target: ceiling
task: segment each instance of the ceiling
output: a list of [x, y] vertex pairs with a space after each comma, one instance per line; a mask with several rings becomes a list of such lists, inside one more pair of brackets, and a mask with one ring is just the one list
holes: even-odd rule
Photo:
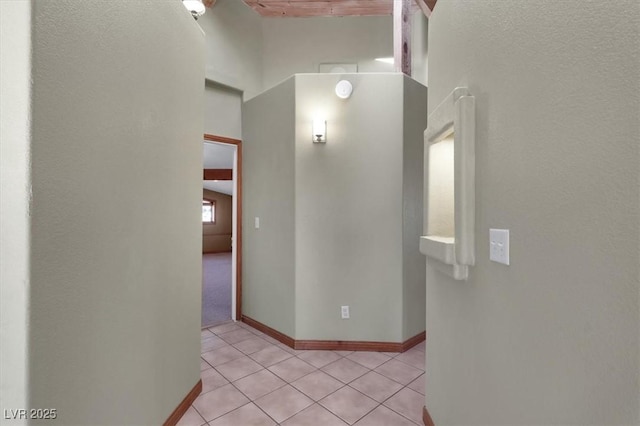
[[225, 194], [233, 196], [233, 181], [203, 181], [203, 188], [208, 190]]
[[[281, 0], [244, 0], [244, 2], [261, 15], [267, 17], [298, 17], [331, 16], [335, 17], [342, 16], [370, 16], [391, 15], [393, 11], [393, 0]], [[412, 1], [414, 8], [418, 8], [415, 2]]]
[[235, 146], [216, 143], [205, 142], [203, 150], [203, 169], [232, 169], [234, 164], [234, 158]]
[[[203, 169], [233, 169], [234, 165], [234, 160], [235, 146], [225, 144], [204, 142], [203, 147]], [[203, 181], [203, 187], [206, 189], [223, 193], [229, 195], [233, 195], [233, 181]]]

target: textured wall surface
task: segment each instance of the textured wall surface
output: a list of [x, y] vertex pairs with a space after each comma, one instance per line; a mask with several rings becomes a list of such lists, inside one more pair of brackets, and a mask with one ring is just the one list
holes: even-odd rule
[[[206, 35], [207, 56], [206, 75], [208, 79], [243, 91], [245, 101], [297, 73], [317, 73], [320, 63], [357, 63], [360, 72], [394, 72], [393, 65], [376, 61], [375, 58], [393, 56], [392, 38], [393, 34], [392, 21], [390, 16], [358, 17], [263, 18], [241, 0], [217, 0], [214, 8], [208, 10], [198, 21]], [[426, 85], [427, 20], [420, 10], [416, 10], [412, 18], [412, 50], [414, 78]]]
[[[402, 326], [402, 270], [403, 98], [403, 77], [399, 74], [340, 75], [322, 74], [307, 75], [296, 75], [296, 258], [296, 337], [302, 339], [400, 341]], [[311, 123], [316, 115], [323, 115], [327, 121], [327, 144], [311, 143]], [[352, 97], [344, 100], [335, 96], [335, 85], [342, 78], [349, 80], [354, 86]], [[350, 320], [341, 320], [340, 309], [341, 305], [350, 305]]]
[[423, 133], [427, 126], [427, 88], [411, 78], [404, 76], [403, 81], [403, 152], [402, 165], [403, 181], [402, 188], [403, 246], [402, 251], [403, 311], [403, 341], [408, 339], [425, 330], [425, 262], [425, 258], [419, 250], [419, 239], [415, 235], [422, 235], [423, 227], [423, 183], [424, 167], [423, 163], [424, 153]]
[[206, 37], [206, 78], [219, 83], [235, 88], [244, 92], [244, 99], [248, 99], [263, 91], [262, 78], [262, 29], [260, 16], [241, 0], [217, 0], [214, 8], [208, 9], [204, 15], [197, 21], [205, 33]]
[[[468, 86], [477, 101], [476, 179], [476, 263], [467, 282], [456, 282], [433, 270], [427, 269], [427, 405], [437, 425], [484, 424], [639, 424], [638, 404], [640, 224], [639, 181], [639, 52], [640, 4], [636, 1], [608, 2], [604, 11], [599, 1], [527, 2], [441, 0], [429, 22], [429, 112], [433, 110], [455, 86]], [[489, 262], [489, 228], [511, 229], [511, 267]]]
[[[0, 220], [0, 342], [0, 410], [27, 407], [28, 342], [29, 270], [30, 159], [31, 115], [31, 1], [0, 2], [0, 106]], [[19, 425], [24, 423], [12, 420], [12, 425]]]
[[[294, 120], [295, 114], [294, 91], [294, 77], [245, 103], [243, 107], [243, 251], [243, 314], [270, 326], [281, 332], [293, 337], [295, 333], [295, 281], [294, 222], [295, 218], [294, 195]], [[254, 217], [260, 217], [260, 229], [254, 229]]]
[[207, 81], [205, 88], [204, 127], [204, 132], [210, 134], [238, 139], [242, 139], [241, 119], [242, 97], [242, 92]]
[[262, 53], [263, 87], [268, 88], [297, 73], [319, 73], [319, 63], [357, 63], [359, 72], [394, 72], [393, 65], [373, 60], [376, 58], [393, 56], [392, 36], [392, 18], [387, 17], [352, 17], [330, 18], [325, 17], [303, 18], [263, 18], [263, 49]]
[[[243, 120], [245, 168], [243, 290], [244, 313], [296, 339], [400, 342], [424, 330], [424, 258], [419, 254], [418, 243], [422, 225], [422, 132], [426, 124], [426, 87], [400, 74], [299, 74], [245, 103]], [[327, 121], [327, 144], [312, 144], [312, 120], [320, 115]], [[355, 89], [350, 99], [342, 100], [335, 95], [335, 85], [342, 77], [351, 81]], [[351, 306], [351, 318], [347, 321], [340, 318], [341, 305]], [[255, 216], [260, 217], [260, 229], [253, 228]]]
[[58, 409], [58, 418], [48, 424], [76, 425], [107, 424], [161, 424], [199, 380], [199, 339], [201, 284], [202, 119], [204, 67], [204, 35], [180, 2], [119, 2], [117, 7], [105, 7], [105, 2], [62, 0], [53, 2], [34, 2], [33, 45], [31, 263], [29, 359], [29, 407]]
[[412, 25], [411, 51], [412, 61], [412, 77], [423, 85], [428, 87], [428, 23], [429, 21], [421, 11], [419, 11], [413, 14]]

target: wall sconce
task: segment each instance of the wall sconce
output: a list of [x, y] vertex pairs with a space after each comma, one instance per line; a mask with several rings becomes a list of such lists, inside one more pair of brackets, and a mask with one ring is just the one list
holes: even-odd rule
[[313, 121], [312, 132], [312, 139], [313, 143], [326, 143], [326, 120], [322, 119], [316, 119]]
[[199, 16], [202, 16], [205, 12], [205, 6], [201, 0], [183, 0], [183, 4], [188, 11], [192, 14], [193, 18], [197, 20]]

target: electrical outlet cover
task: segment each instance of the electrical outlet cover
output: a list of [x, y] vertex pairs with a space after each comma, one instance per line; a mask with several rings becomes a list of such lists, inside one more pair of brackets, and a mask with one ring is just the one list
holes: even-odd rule
[[499, 263], [507, 265], [510, 265], [509, 246], [509, 229], [490, 229], [490, 260]]
[[344, 319], [348, 319], [350, 318], [349, 307], [350, 306], [341, 306], [341, 318]]

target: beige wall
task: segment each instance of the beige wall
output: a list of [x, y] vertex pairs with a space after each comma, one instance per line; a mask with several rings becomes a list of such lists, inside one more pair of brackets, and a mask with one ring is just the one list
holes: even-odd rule
[[[294, 189], [295, 166], [294, 153], [294, 132], [295, 102], [294, 77], [245, 103], [243, 107], [243, 251], [243, 281], [242, 304], [243, 314], [272, 327], [290, 336], [295, 336], [295, 237], [293, 224], [295, 220]], [[256, 217], [260, 217], [260, 228], [256, 229], [253, 222]]]
[[238, 139], [242, 139], [241, 118], [242, 97], [243, 95], [242, 91], [233, 89], [208, 81], [205, 85], [204, 126], [204, 132], [210, 134]]
[[[243, 269], [243, 298], [245, 314], [297, 339], [346, 340], [400, 342], [424, 330], [424, 258], [419, 255], [418, 244], [422, 222], [422, 132], [426, 125], [426, 88], [400, 74], [351, 74], [342, 76], [325, 74], [300, 74], [245, 103], [243, 122], [245, 166], [244, 199], [245, 231]], [[326, 144], [312, 144], [310, 123], [317, 114], [323, 114], [328, 124]], [[333, 90], [340, 77], [349, 79], [354, 85], [354, 94], [348, 101], [337, 98]], [[342, 320], [340, 314], [341, 305], [351, 306], [351, 320]], [[260, 216], [260, 229], [253, 228], [255, 216]], [[286, 291], [287, 301], [275, 297]], [[405, 98], [405, 85], [412, 95]], [[414, 262], [403, 263], [405, 255]]]
[[209, 10], [197, 21], [205, 33], [206, 39], [206, 79], [243, 91], [245, 99], [251, 98], [263, 90], [262, 77], [262, 28], [260, 16], [241, 0], [217, 0], [215, 6]]
[[203, 198], [208, 200], [215, 201], [216, 205], [216, 219], [215, 223], [203, 223], [202, 228], [202, 237], [203, 235], [202, 247], [203, 253], [231, 252], [232, 248], [231, 240], [232, 236], [232, 197], [228, 195], [217, 192], [203, 189]]
[[[429, 112], [433, 110], [455, 86], [468, 86], [476, 99], [476, 263], [467, 282], [457, 282], [429, 268], [427, 272], [427, 404], [436, 425], [485, 424], [499, 425], [564, 424], [630, 425], [639, 423], [639, 343], [640, 201], [639, 197], [640, 37], [640, 4], [636, 1], [607, 2], [605, 10], [597, 1], [495, 1], [441, 0], [429, 22]], [[506, 228], [511, 230], [511, 267], [489, 262], [489, 228]]]
[[412, 77], [417, 81], [423, 85], [428, 86], [428, 25], [429, 21], [421, 11], [419, 11], [414, 13], [412, 23], [411, 53], [412, 59]]
[[[218, 0], [213, 8], [208, 10], [198, 21], [206, 35], [207, 66], [205, 75], [210, 81], [206, 89], [205, 128], [209, 133], [241, 138], [239, 128], [234, 125], [240, 121], [240, 115], [235, 98], [249, 99], [296, 73], [316, 73], [320, 63], [335, 62], [357, 63], [361, 72], [394, 72], [393, 65], [375, 61], [377, 57], [393, 57], [392, 32], [392, 21], [390, 17], [291, 18], [262, 18], [241, 0]], [[427, 21], [421, 11], [415, 11], [413, 18], [413, 77], [426, 86]]]
[[263, 87], [269, 88], [296, 73], [317, 73], [319, 64], [341, 62], [358, 64], [359, 72], [394, 72], [393, 65], [373, 60], [376, 58], [393, 56], [392, 27], [392, 17], [350, 17], [332, 18], [328, 17], [300, 18], [263, 18], [263, 49], [262, 53]]
[[[393, 65], [375, 61], [377, 57], [393, 57], [393, 33], [391, 17], [346, 17], [278, 18], [262, 17], [241, 0], [218, 0], [213, 8], [208, 10], [198, 21], [206, 35], [206, 77], [210, 80], [244, 92], [244, 100], [249, 99], [296, 73], [318, 73], [318, 64], [341, 62], [358, 64], [359, 72], [394, 72]], [[426, 85], [426, 62], [427, 20], [417, 8], [413, 16], [413, 48], [414, 78]]]
[[[296, 339], [379, 341], [400, 341], [402, 325], [402, 170], [403, 142], [402, 136], [403, 80], [401, 75], [363, 75], [296, 74], [296, 258], [296, 309]], [[327, 144], [311, 143], [311, 124], [316, 115], [325, 117], [327, 122]], [[352, 97], [344, 101], [335, 95], [335, 85], [342, 78], [352, 81], [354, 89]], [[350, 305], [350, 320], [341, 320], [341, 305]]]
[[[376, 58], [393, 56], [393, 23], [390, 15], [376, 17], [341, 17], [337, 18], [325, 17], [303, 18], [262, 18], [263, 31], [262, 56], [263, 87], [268, 88], [296, 73], [318, 73], [320, 63], [357, 63], [359, 72], [392, 72], [396, 70], [392, 64], [375, 61]], [[412, 17], [412, 45], [413, 77], [426, 86], [427, 19], [421, 11], [417, 10]]]
[[[426, 125], [426, 88], [400, 74], [349, 74], [345, 75], [301, 74], [296, 77], [296, 310], [296, 339], [353, 340], [399, 342], [410, 336], [405, 336], [405, 318], [411, 318], [412, 324], [406, 328], [416, 334], [424, 330], [424, 259], [419, 255], [418, 244], [422, 220], [422, 161], [410, 161], [404, 156], [420, 160], [422, 156], [422, 132]], [[316, 115], [323, 115], [327, 121], [327, 144], [311, 144], [311, 122]], [[343, 77], [354, 85], [353, 95], [347, 100], [339, 99], [334, 93], [335, 85]], [[422, 315], [404, 316], [404, 290], [409, 298], [418, 299]], [[406, 255], [415, 262], [412, 273], [404, 274], [405, 236], [408, 243]], [[350, 305], [351, 319], [342, 321], [339, 309], [343, 305]], [[409, 85], [415, 96], [405, 99], [405, 85]], [[425, 114], [404, 114], [413, 108]], [[410, 188], [415, 189], [415, 197], [410, 197]]]
[[425, 259], [419, 251], [419, 239], [414, 236], [422, 235], [423, 221], [423, 158], [424, 154], [423, 133], [427, 125], [427, 88], [420, 83], [408, 77], [403, 77], [403, 112], [402, 116], [403, 124], [403, 147], [402, 170], [403, 175], [402, 192], [402, 204], [403, 232], [402, 241], [403, 323], [403, 340], [406, 340], [425, 330]]
[[[30, 258], [29, 254], [30, 226], [30, 197], [31, 79], [31, 22], [32, 2], [25, 1], [0, 2], [0, 100], [0, 234], [0, 373], [0, 410], [28, 406], [28, 334]], [[20, 421], [12, 421], [12, 425], [25, 424]]]
[[[62, 0], [54, 2], [33, 2], [31, 13], [27, 2], [2, 2], [2, 280], [2, 409], [33, 408], [56, 408], [58, 416], [48, 424], [161, 424], [199, 380], [199, 339], [201, 283], [200, 220], [202, 129], [203, 34], [180, 2], [121, 2], [118, 7], [104, 8], [101, 2]], [[30, 30], [32, 40], [22, 31], [18, 43], [5, 44], [5, 15], [12, 20], [11, 30]], [[16, 72], [30, 61], [16, 51], [31, 52], [32, 68], [28, 68], [23, 80], [16, 80]], [[6, 300], [20, 305], [5, 311], [5, 289], [19, 291]], [[27, 356], [5, 375], [7, 365], [20, 353]], [[9, 269], [7, 254], [23, 259]], [[15, 124], [5, 133], [6, 112]], [[16, 189], [5, 194], [5, 176]], [[5, 110], [6, 94], [12, 95], [13, 106]], [[6, 69], [6, 57], [21, 59]], [[18, 244], [6, 252], [6, 237]], [[4, 72], [8, 69], [12, 87], [7, 89]], [[4, 210], [7, 199], [12, 203], [11, 211]], [[5, 352], [6, 343], [19, 345]]]

